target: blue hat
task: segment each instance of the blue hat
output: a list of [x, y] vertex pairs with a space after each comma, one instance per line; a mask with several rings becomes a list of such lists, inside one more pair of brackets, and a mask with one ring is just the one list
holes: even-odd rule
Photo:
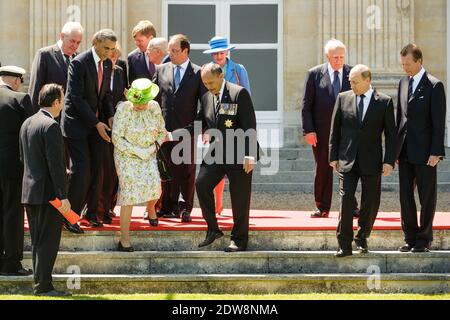
[[232, 50], [236, 47], [228, 44], [228, 39], [224, 37], [216, 36], [211, 39], [208, 43], [209, 43], [210, 49], [208, 50], [203, 51], [204, 54], [210, 54], [225, 51]]

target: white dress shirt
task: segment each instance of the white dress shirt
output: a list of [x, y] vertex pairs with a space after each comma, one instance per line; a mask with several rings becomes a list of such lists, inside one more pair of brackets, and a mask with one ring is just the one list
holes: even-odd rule
[[[371, 100], [374, 92], [374, 91], [371, 85], [370, 88], [366, 93], [364, 93], [365, 98], [364, 99], [364, 104], [363, 115], [362, 119], [364, 120], [364, 118], [366, 114]], [[362, 98], [359, 95], [357, 98], [357, 109]]]
[[[331, 82], [332, 84], [334, 81], [334, 74], [335, 70], [332, 68], [330, 64], [328, 64], [328, 71]], [[343, 68], [340, 69], [335, 71], [339, 71], [339, 74], [340, 86], [342, 89], [343, 75]]]
[[53, 120], [54, 118], [54, 116], [47, 110], [43, 108], [40, 109], [40, 110], [51, 117]]
[[[101, 61], [100, 57], [97, 54], [93, 46], [91, 50], [92, 50], [92, 51], [95, 64], [97, 72], [98, 74], [98, 65], [99, 61]], [[103, 67], [103, 64], [102, 65]]]
[[414, 79], [413, 86], [412, 90], [413, 89], [412, 93], [414, 93], [416, 90], [418, 86], [426, 71], [423, 67], [422, 67], [421, 71], [412, 78]]

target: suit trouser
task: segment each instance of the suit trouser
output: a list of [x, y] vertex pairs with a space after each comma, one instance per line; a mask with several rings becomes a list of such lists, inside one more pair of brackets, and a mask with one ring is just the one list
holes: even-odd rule
[[[104, 154], [107, 144], [100, 136], [94, 127], [85, 139], [78, 139], [66, 138], [70, 156], [69, 192], [68, 197], [72, 208], [76, 213], [80, 214], [86, 204], [86, 217], [89, 219], [95, 219], [97, 213], [100, 196], [103, 189], [103, 179], [104, 175], [103, 164]], [[87, 196], [89, 193], [89, 199]]]
[[373, 175], [362, 175], [356, 160], [354, 165], [351, 171], [346, 173], [339, 173], [340, 187], [340, 194], [341, 198], [339, 222], [337, 229], [337, 237], [340, 248], [344, 250], [351, 250], [353, 238], [353, 214], [355, 194], [358, 182], [361, 178], [361, 184], [362, 188], [361, 199], [360, 217], [358, 219], [358, 230], [354, 240], [357, 242], [364, 243], [370, 235], [379, 209], [381, 192], [381, 174]]
[[213, 191], [217, 184], [227, 175], [229, 181], [234, 225], [231, 234], [231, 238], [238, 246], [246, 248], [248, 241], [249, 217], [251, 194], [252, 172], [246, 175], [242, 164], [236, 165], [212, 164], [210, 165], [203, 163], [197, 178], [196, 185], [197, 194], [202, 211], [203, 217], [206, 221], [208, 226], [208, 231], [218, 231], [219, 229], [215, 212], [215, 204]]
[[23, 258], [24, 228], [24, 210], [21, 204], [21, 199], [22, 179], [18, 178], [0, 177], [0, 272], [10, 273], [11, 272], [15, 272], [22, 268], [21, 262]]
[[[173, 178], [171, 181], [163, 183], [162, 201], [162, 211], [179, 213], [178, 212], [186, 211], [191, 212], [193, 208], [195, 189], [195, 170], [196, 172], [195, 155], [196, 149], [194, 139], [192, 139], [191, 144], [185, 144], [186, 148], [190, 148], [190, 153], [183, 163], [177, 164], [174, 163], [175, 159], [178, 155], [176, 152], [172, 152], [173, 148], [178, 144], [174, 142], [170, 143], [168, 147], [164, 150], [166, 155], [170, 156], [169, 164], [169, 168]], [[180, 193], [184, 200], [179, 202]], [[183, 157], [185, 153], [181, 152], [179, 156]]]
[[[437, 197], [437, 167], [432, 167], [425, 165], [419, 165], [413, 164], [404, 159], [399, 159], [399, 166], [400, 198], [402, 226], [405, 238], [405, 242], [413, 246], [417, 244], [422, 245], [429, 246], [433, 239], [433, 230], [432, 230], [436, 207]], [[415, 186], [417, 186], [421, 208], [420, 213], [420, 227], [418, 224], [417, 209], [414, 194]]]
[[26, 209], [30, 230], [32, 249], [32, 259], [34, 275], [34, 293], [41, 293], [53, 290], [52, 279], [52, 272], [59, 248], [61, 236], [61, 231], [62, 215], [50, 205], [26, 205]]
[[[329, 163], [329, 138], [330, 132], [328, 131], [321, 134], [317, 133], [318, 142], [316, 147], [312, 147], [316, 165], [314, 187], [314, 191], [316, 206], [321, 212], [329, 212], [331, 208], [333, 191], [333, 170]], [[357, 209], [358, 205], [356, 198], [354, 200], [353, 209]]]
[[[100, 194], [97, 211], [97, 219], [101, 221], [104, 219], [104, 215], [109, 213], [108, 212], [114, 209], [117, 200], [118, 178], [114, 162], [114, 147], [112, 143], [105, 146], [103, 164], [103, 172], [104, 170], [103, 179], [103, 188]], [[90, 195], [88, 195], [88, 203], [90, 203]]]

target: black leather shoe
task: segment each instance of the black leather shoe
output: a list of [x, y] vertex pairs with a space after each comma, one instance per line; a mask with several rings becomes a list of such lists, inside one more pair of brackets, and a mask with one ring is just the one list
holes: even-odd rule
[[418, 245], [414, 246], [411, 250], [411, 252], [416, 253], [423, 253], [431, 251], [426, 246], [422, 245]]
[[152, 219], [150, 218], [148, 219], [150, 226], [155, 227], [157, 227], [159, 225], [159, 221], [158, 218]]
[[183, 211], [181, 217], [181, 222], [186, 223], [188, 223], [192, 221], [192, 219], [189, 212], [187, 211]]
[[180, 218], [180, 213], [169, 212], [171, 213], [166, 213], [162, 216], [165, 218], [171, 218], [176, 219]]
[[311, 218], [328, 218], [329, 214], [329, 211], [317, 211], [312, 214], [311, 213]]
[[208, 231], [206, 236], [205, 240], [198, 245], [199, 248], [207, 246], [213, 243], [215, 240], [220, 238], [224, 236], [223, 232], [219, 230], [220, 231]]
[[340, 249], [337, 253], [334, 254], [335, 257], [340, 258], [350, 256], [352, 255], [352, 251], [350, 250], [344, 250]]
[[77, 234], [84, 234], [84, 232], [80, 227], [78, 224], [73, 224], [73, 225], [68, 222], [69, 221], [63, 220], [63, 225], [66, 230], [72, 233]]
[[22, 268], [15, 272], [4, 272], [0, 273], [0, 275], [5, 276], [29, 276], [33, 274], [33, 271], [30, 269], [24, 268]]
[[35, 293], [35, 296], [41, 296], [58, 297], [67, 297], [72, 296], [72, 294], [68, 292], [54, 290], [50, 290], [52, 291], [41, 293]]
[[355, 240], [355, 243], [359, 252], [364, 254], [369, 252], [367, 242], [366, 240]]
[[360, 216], [360, 209], [357, 208], [353, 210], [353, 218], [359, 218]]
[[113, 210], [109, 210], [107, 214], [110, 218], [112, 218], [116, 217], [116, 215], [114, 211]]
[[134, 248], [132, 246], [128, 247], [123, 247], [123, 246], [120, 241], [119, 241], [118, 245], [117, 250], [121, 252], [134, 252]]
[[239, 246], [232, 240], [230, 243], [230, 245], [223, 250], [226, 252], [233, 252], [246, 251], [246, 247]]
[[399, 251], [402, 252], [410, 252], [414, 246], [406, 243], [407, 244], [402, 245], [404, 246], [399, 247]]
[[111, 217], [107, 214], [105, 214], [102, 221], [103, 224], [112, 224], [113, 221]]

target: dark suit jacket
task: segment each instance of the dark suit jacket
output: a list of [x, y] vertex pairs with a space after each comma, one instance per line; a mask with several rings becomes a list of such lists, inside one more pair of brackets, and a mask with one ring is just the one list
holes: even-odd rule
[[[381, 174], [382, 170], [382, 164], [385, 163], [394, 166], [395, 160], [395, 120], [393, 103], [390, 97], [375, 90], [361, 126], [357, 115], [357, 98], [353, 91], [349, 91], [339, 94], [336, 103], [333, 114], [330, 138], [329, 162], [339, 161], [339, 172], [349, 172], [352, 168], [358, 155], [360, 172], [364, 175], [374, 175]], [[385, 154], [383, 158], [382, 138], [383, 132], [385, 137]]]
[[426, 165], [430, 155], [439, 156], [445, 156], [444, 140], [445, 134], [446, 110], [446, 104], [444, 87], [442, 82], [426, 72], [418, 85], [413, 97], [408, 101], [408, 95], [409, 77], [405, 77], [400, 81], [398, 94], [397, 117], [397, 147], [396, 154], [398, 158], [402, 149], [404, 141], [406, 140], [407, 154], [408, 161], [414, 164]]
[[166, 128], [169, 132], [184, 128], [188, 130], [193, 134], [194, 122], [198, 112], [198, 104], [199, 100], [207, 91], [202, 82], [200, 72], [200, 67], [190, 62], [182, 79], [178, 90], [174, 92], [174, 79], [173, 72], [174, 68], [172, 63], [167, 63], [162, 65], [158, 65], [156, 71], [155, 76], [153, 81], [160, 87], [160, 91], [156, 99], [155, 99], [160, 105], [165, 122]]
[[[317, 66], [309, 70], [307, 76], [304, 90], [302, 116], [304, 134], [315, 132], [324, 136], [324, 139], [328, 140], [328, 136], [335, 101], [332, 84], [328, 71], [328, 63]], [[352, 67], [344, 64], [343, 71], [343, 77], [341, 89], [341, 93], [351, 89], [348, 77]]]
[[43, 86], [50, 83], [55, 83], [61, 85], [65, 91], [67, 83], [68, 67], [64, 59], [63, 54], [57, 44], [40, 49], [37, 53], [34, 59], [31, 72], [29, 90], [34, 110], [37, 112], [40, 108], [38, 104], [39, 93]]
[[[102, 87], [99, 95], [98, 90], [98, 80], [95, 62], [91, 49], [79, 55], [73, 59], [69, 67], [69, 72], [67, 90], [65, 104], [61, 118], [61, 124], [63, 135], [73, 139], [82, 139], [86, 137], [91, 129], [99, 122], [99, 119], [108, 119], [114, 116], [114, 108], [112, 102], [112, 96], [110, 86], [112, 67], [112, 62], [108, 60], [103, 61], [103, 74]], [[95, 115], [98, 111], [98, 117]]]
[[221, 101], [221, 105], [226, 106], [232, 104], [238, 105], [236, 114], [219, 114], [216, 119], [215, 110], [214, 95], [210, 92], [205, 93], [202, 97], [201, 102], [201, 109], [199, 113], [198, 120], [202, 120], [204, 130], [209, 129], [218, 129], [221, 133], [223, 139], [219, 139], [218, 143], [215, 138], [211, 142], [210, 150], [214, 150], [214, 148], [223, 148], [224, 163], [228, 164], [242, 164], [244, 157], [237, 157], [239, 143], [234, 143], [234, 156], [233, 163], [226, 161], [226, 146], [230, 143], [227, 139], [227, 130], [234, 131], [240, 129], [249, 134], [250, 139], [245, 139], [245, 156], [253, 156], [255, 160], [259, 160], [259, 144], [257, 143], [256, 126], [256, 118], [252, 100], [248, 91], [244, 88], [230, 82], [226, 82]]
[[112, 87], [113, 87], [112, 92], [112, 100], [115, 111], [118, 103], [122, 101], [126, 101], [126, 98], [124, 94], [124, 90], [126, 89], [126, 83], [124, 79], [124, 75], [125, 73], [123, 69], [119, 66], [117, 64], [114, 70], [114, 71]]
[[9, 86], [0, 86], [0, 177], [22, 177], [23, 169], [19, 156], [19, 134], [20, 128], [26, 118], [32, 115], [33, 112], [30, 98], [28, 94], [13, 91]]
[[137, 48], [128, 55], [129, 77], [128, 76], [130, 85], [134, 80], [141, 78], [146, 78], [151, 80], [154, 76], [152, 73], [151, 75], [145, 59], [145, 53], [143, 53]]
[[122, 68], [123, 82], [125, 84], [125, 88], [129, 88], [128, 71], [127, 63], [125, 60], [119, 59], [118, 58], [116, 65]]
[[59, 124], [43, 111], [40, 111], [26, 120], [23, 125], [20, 132], [20, 150], [21, 156], [24, 166], [24, 171], [22, 193], [22, 203], [30, 205], [40, 205], [47, 204], [56, 197], [60, 199], [67, 199], [67, 181], [64, 156], [64, 144]]

